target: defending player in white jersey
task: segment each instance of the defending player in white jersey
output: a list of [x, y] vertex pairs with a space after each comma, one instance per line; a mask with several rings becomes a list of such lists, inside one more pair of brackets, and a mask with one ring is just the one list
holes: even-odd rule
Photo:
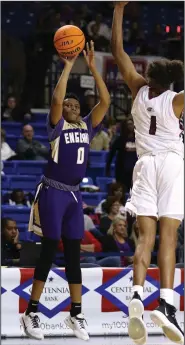
[[142, 302], [143, 296], [143, 288], [155, 241], [157, 220], [160, 222], [160, 242], [158, 256], [158, 264], [160, 271], [160, 294], [159, 307], [151, 313], [151, 319], [162, 329], [164, 333], [171, 341], [182, 344], [184, 339], [183, 334], [175, 318], [174, 295], [173, 289], [176, 258], [177, 230], [183, 218], [184, 208], [184, 175], [183, 146], [179, 124], [179, 119], [184, 107], [184, 91], [178, 94], [170, 90], [170, 84], [183, 78], [184, 69], [182, 62], [163, 59], [152, 62], [148, 67], [146, 80], [136, 72], [135, 68], [123, 47], [122, 27], [124, 8], [127, 2], [117, 2], [115, 6], [113, 20], [111, 45], [113, 55], [124, 80], [130, 89], [133, 97], [132, 113], [135, 125], [136, 147], [139, 158], [135, 166], [133, 176], [133, 187], [130, 201], [126, 205], [127, 210], [137, 215], [137, 220], [139, 227], [139, 241], [134, 258], [134, 273], [133, 298], [129, 306], [129, 336], [138, 344], [145, 344], [147, 336], [146, 327], [143, 320], [144, 307]]

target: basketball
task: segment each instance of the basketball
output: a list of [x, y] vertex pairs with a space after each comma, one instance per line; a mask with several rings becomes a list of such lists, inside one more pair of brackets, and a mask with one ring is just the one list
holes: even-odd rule
[[83, 49], [85, 44], [85, 38], [84, 34], [81, 29], [76, 26], [70, 25], [65, 25], [57, 30], [54, 37], [54, 45], [58, 53], [64, 57], [74, 57], [80, 53]]

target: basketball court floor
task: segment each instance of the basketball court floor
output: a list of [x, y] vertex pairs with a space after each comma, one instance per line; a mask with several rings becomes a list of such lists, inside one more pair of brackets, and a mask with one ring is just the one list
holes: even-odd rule
[[[81, 345], [87, 343], [79, 339], [75, 338], [65, 337], [67, 338], [47, 338], [42, 341], [38, 341], [25, 338], [10, 339], [2, 340], [1, 344], [4, 345], [39, 345], [37, 344], [44, 345]], [[129, 338], [124, 336], [120, 337], [106, 336], [108, 337], [91, 337], [87, 344], [92, 345], [134, 345], [134, 344]], [[147, 341], [146, 345], [159, 345], [164, 344], [173, 345], [173, 343], [168, 341], [169, 340], [164, 337], [158, 336], [150, 336]]]

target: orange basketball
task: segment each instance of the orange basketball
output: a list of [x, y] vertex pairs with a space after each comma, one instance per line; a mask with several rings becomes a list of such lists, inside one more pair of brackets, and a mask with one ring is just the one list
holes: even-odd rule
[[64, 57], [73, 57], [77, 55], [83, 50], [85, 43], [85, 37], [83, 32], [78, 27], [71, 25], [65, 25], [57, 30], [54, 37], [54, 45], [58, 53]]

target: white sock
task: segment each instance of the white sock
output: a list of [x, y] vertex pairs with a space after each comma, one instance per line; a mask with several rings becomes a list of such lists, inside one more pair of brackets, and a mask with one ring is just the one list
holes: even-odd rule
[[139, 285], [134, 285], [132, 288], [132, 290], [133, 296], [136, 291], [139, 295], [142, 301], [143, 297], [143, 287]]
[[171, 289], [163, 288], [165, 289], [160, 289], [160, 298], [165, 300], [168, 304], [173, 305], [174, 305], [174, 291]]

